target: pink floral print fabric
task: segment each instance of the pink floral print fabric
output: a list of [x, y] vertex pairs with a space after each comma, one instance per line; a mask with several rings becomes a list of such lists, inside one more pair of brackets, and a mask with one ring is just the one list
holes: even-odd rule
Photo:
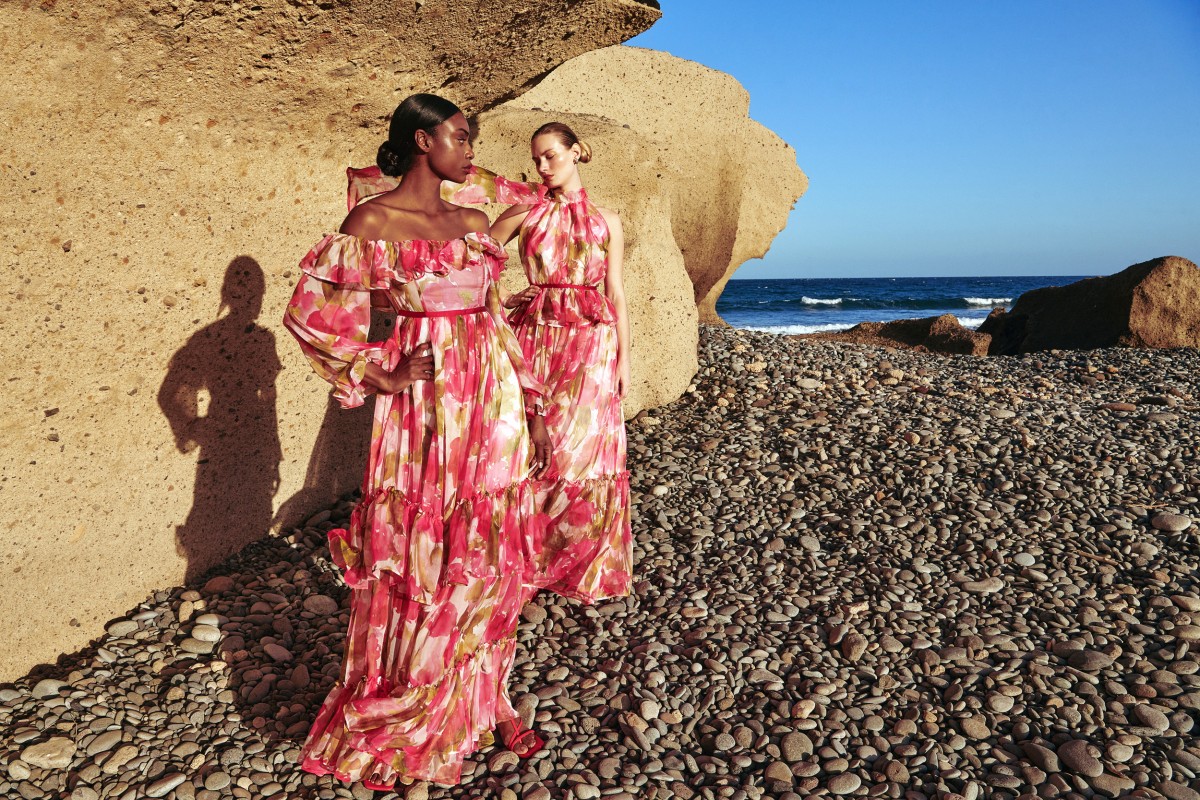
[[[318, 374], [333, 385], [333, 394], [345, 408], [360, 405], [373, 390], [363, 382], [367, 361], [394, 368], [402, 355], [427, 342], [432, 345], [436, 378], [376, 398], [373, 430], [361, 501], [347, 529], [330, 532], [331, 552], [353, 594], [341, 676], [323, 705], [301, 752], [304, 770], [384, 787], [420, 779], [451, 785], [459, 781], [464, 756], [478, 748], [480, 734], [517, 715], [506, 693], [526, 570], [527, 529], [536, 518], [528, 465], [530, 452], [522, 387], [535, 396], [544, 390], [529, 378], [520, 347], [504, 317], [494, 282], [505, 259], [503, 248], [483, 233], [445, 242], [419, 241], [383, 242], [336, 233], [323, 238], [301, 261], [302, 275], [283, 320]], [[384, 292], [399, 313], [392, 335], [384, 342], [368, 342], [371, 293]]]
[[608, 226], [585, 192], [550, 194], [538, 186], [538, 194], [520, 229], [519, 250], [527, 278], [539, 290], [528, 303], [512, 312], [511, 318], [531, 373], [546, 386], [546, 422], [553, 444], [552, 463], [546, 475], [534, 483], [539, 520], [530, 532], [526, 583], [588, 602], [626, 594], [630, 591], [632, 558], [625, 428], [618, 389], [616, 312], [603, 291], [607, 270]]

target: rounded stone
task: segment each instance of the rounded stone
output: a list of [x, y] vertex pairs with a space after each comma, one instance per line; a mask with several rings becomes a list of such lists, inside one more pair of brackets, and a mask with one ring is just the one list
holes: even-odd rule
[[225, 593], [232, 590], [235, 585], [234, 580], [228, 576], [217, 576], [208, 580], [203, 589], [204, 593], [209, 595]]
[[988, 739], [992, 734], [991, 728], [989, 726], [985, 717], [981, 715], [974, 715], [969, 717], [962, 719], [959, 724], [962, 731], [966, 736], [978, 740]]
[[1161, 513], [1154, 516], [1151, 521], [1151, 525], [1157, 530], [1169, 532], [1180, 532], [1188, 529], [1192, 524], [1190, 517], [1178, 514], [1170, 513]]
[[1135, 750], [1128, 745], [1117, 742], [1113, 742], [1108, 745], [1106, 752], [1108, 758], [1112, 761], [1118, 763], [1124, 763], [1134, 756]]
[[1091, 755], [1087, 742], [1083, 740], [1071, 740], [1060, 745], [1057, 749], [1057, 754], [1062, 763], [1070, 770], [1075, 773], [1087, 777], [1097, 777], [1104, 772], [1101, 762]]
[[767, 767], [764, 772], [765, 777], [770, 780], [785, 782], [790, 784], [794, 778], [791, 768], [785, 763], [780, 761], [773, 761]]
[[72, 740], [64, 737], [53, 737], [44, 742], [30, 746], [21, 751], [20, 758], [28, 764], [45, 769], [63, 769], [69, 766], [76, 751], [76, 745]]
[[69, 684], [64, 681], [52, 679], [44, 679], [35, 684], [32, 690], [33, 697], [39, 699], [45, 699], [58, 696], [60, 692], [63, 688], [69, 688]]
[[221, 636], [219, 628], [207, 625], [198, 625], [193, 626], [191, 633], [192, 638], [202, 642], [218, 642]]
[[163, 797], [174, 789], [186, 780], [186, 776], [181, 773], [171, 773], [155, 781], [146, 787], [146, 793], [148, 797], [155, 798]]
[[1071, 666], [1085, 672], [1096, 672], [1110, 667], [1113, 662], [1112, 658], [1103, 653], [1086, 649], [1072, 652], [1067, 660]]
[[307, 597], [303, 600], [303, 605], [306, 610], [320, 616], [333, 616], [337, 614], [339, 610], [339, 605], [337, 601], [328, 596], [320, 594], [314, 594]]
[[225, 772], [217, 770], [211, 773], [204, 778], [204, 788], [210, 791], [219, 791], [229, 786], [231, 782], [231, 777]]
[[830, 792], [836, 795], [846, 795], [857, 791], [862, 784], [861, 779], [855, 774], [851, 772], [846, 772], [835, 775], [828, 779], [826, 786]]
[[1015, 703], [1015, 699], [1009, 696], [997, 693], [989, 695], [986, 702], [989, 709], [994, 712], [999, 713], [1006, 713], [1012, 709]]
[[1167, 731], [1170, 726], [1169, 720], [1165, 714], [1157, 708], [1151, 705], [1145, 704], [1134, 705], [1132, 713], [1135, 719], [1142, 725], [1161, 733]]
[[1200, 642], [1200, 626], [1186, 624], [1175, 626], [1170, 632], [1170, 634], [1181, 641], [1192, 642]]
[[293, 657], [292, 653], [285, 648], [275, 643], [269, 643], [263, 646], [264, 651], [273, 661], [280, 662], [290, 661]]
[[519, 764], [520, 760], [516, 753], [506, 748], [502, 748], [488, 759], [487, 765], [490, 772], [495, 773], [500, 773], [511, 769]]
[[794, 731], [785, 735], [779, 744], [783, 759], [790, 763], [795, 763], [804, 760], [814, 754], [814, 745], [810, 738], [803, 732]]
[[547, 617], [547, 613], [545, 609], [538, 605], [530, 603], [525, 605], [521, 612], [521, 617], [531, 624], [535, 625], [539, 625], [545, 621]]

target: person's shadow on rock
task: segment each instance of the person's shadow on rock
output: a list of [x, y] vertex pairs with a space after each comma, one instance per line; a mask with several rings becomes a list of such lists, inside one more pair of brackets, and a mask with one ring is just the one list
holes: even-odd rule
[[261, 311], [265, 285], [263, 270], [253, 258], [241, 255], [228, 264], [221, 292], [219, 319], [196, 332], [172, 358], [157, 400], [171, 427], [178, 450], [183, 454], [199, 450], [192, 508], [185, 523], [177, 528], [177, 551], [187, 559], [186, 578], [189, 582], [217, 563], [270, 532], [273, 498], [279, 487], [281, 454], [276, 407], [276, 379], [281, 369], [273, 333], [255, 322]]
[[[330, 505], [337, 499], [361, 487], [370, 447], [374, 405], [373, 398], [357, 408], [344, 409], [331, 395], [327, 401], [323, 419], [317, 437], [312, 446], [303, 484], [295, 494], [279, 505], [272, 526], [280, 528], [296, 525], [313, 512]], [[368, 335], [369, 341], [384, 341], [393, 334], [394, 316], [374, 310]]]

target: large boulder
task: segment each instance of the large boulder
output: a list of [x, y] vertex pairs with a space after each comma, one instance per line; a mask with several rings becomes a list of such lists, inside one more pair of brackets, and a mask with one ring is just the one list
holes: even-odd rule
[[1036, 289], [1020, 295], [1011, 310], [993, 312], [978, 330], [992, 336], [990, 354], [1017, 354], [1053, 349], [1087, 349], [1107, 347], [1144, 347], [1149, 348], [1200, 347], [1200, 271], [1195, 263], [1181, 257], [1167, 256], [1133, 265], [1114, 275], [1085, 279], [1065, 286]]
[[343, 169], [372, 161], [392, 107], [411, 90], [436, 91], [476, 112], [511, 98], [566, 59], [634, 36], [659, 18], [655, 3], [630, 0], [536, 0], [529, 3], [367, 0], [257, 0], [253, 3], [107, 0], [85, 3], [0, 2], [0, 117], [5, 121], [0, 173], [5, 239], [1, 261], [11, 295], [2, 327], [5, 392], [0, 421], [7, 438], [0, 452], [0, 606], [0, 681], [83, 645], [102, 631], [102, 623], [141, 602], [151, 590], [197, 575], [270, 529], [289, 523], [359, 482], [370, 413], [329, 410], [327, 391], [278, 324], [304, 251], [345, 214]]
[[[623, 405], [627, 417], [678, 398], [689, 384], [697, 369], [698, 324], [691, 285], [682, 254], [671, 232], [671, 195], [662, 192], [656, 176], [665, 170], [657, 143], [630, 129], [605, 118], [578, 114], [559, 113], [556, 118], [566, 123], [594, 148], [593, 159], [587, 166], [587, 189], [594, 202], [619, 212], [625, 237], [624, 284], [630, 316], [632, 387]], [[475, 159], [490, 169], [509, 176], [524, 177], [530, 166], [529, 137], [546, 120], [545, 114], [507, 105], [479, 116]], [[513, 241], [503, 283], [510, 292], [527, 285]]]
[[863, 322], [845, 331], [807, 334], [797, 334], [794, 338], [801, 338], [913, 349], [926, 352], [983, 356], [988, 354], [991, 337], [963, 327], [955, 315], [948, 314], [935, 317], [896, 320], [887, 322]]
[[[658, 148], [663, 168], [654, 175], [670, 198], [671, 227], [689, 273], [701, 322], [720, 322], [714, 306], [731, 274], [748, 259], [764, 256], [777, 233], [785, 227], [791, 207], [807, 188], [807, 179], [797, 165], [795, 151], [768, 129], [749, 118], [749, 94], [732, 76], [662, 52], [622, 46], [592, 51], [564, 63], [533, 88], [506, 105], [540, 111], [543, 121], [566, 114], [586, 114], [606, 117], [643, 135]], [[585, 168], [585, 182], [592, 170]]]

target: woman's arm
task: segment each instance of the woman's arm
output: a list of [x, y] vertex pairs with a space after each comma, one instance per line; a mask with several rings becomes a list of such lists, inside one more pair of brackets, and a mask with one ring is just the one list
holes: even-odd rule
[[513, 205], [504, 211], [491, 225], [491, 236], [503, 244], [507, 244], [517, 232], [532, 206], [526, 205]]
[[414, 381], [428, 378], [432, 370], [432, 356], [421, 348], [401, 356], [395, 369], [387, 370], [383, 365], [390, 359], [386, 343], [368, 341], [372, 294], [383, 287], [374, 283], [369, 273], [371, 242], [355, 237], [328, 236], [307, 254], [300, 264], [301, 276], [284, 315], [283, 324], [296, 339], [315, 372], [334, 387], [333, 395], [345, 409], [362, 405], [367, 395], [377, 391], [395, 393], [408, 387]]
[[622, 399], [628, 394], [631, 377], [629, 356], [630, 334], [626, 300], [623, 285], [623, 260], [624, 250], [623, 231], [618, 213], [605, 209], [600, 209], [609, 229], [609, 237], [607, 267], [605, 282], [605, 294], [615, 308], [618, 343], [618, 393]]

